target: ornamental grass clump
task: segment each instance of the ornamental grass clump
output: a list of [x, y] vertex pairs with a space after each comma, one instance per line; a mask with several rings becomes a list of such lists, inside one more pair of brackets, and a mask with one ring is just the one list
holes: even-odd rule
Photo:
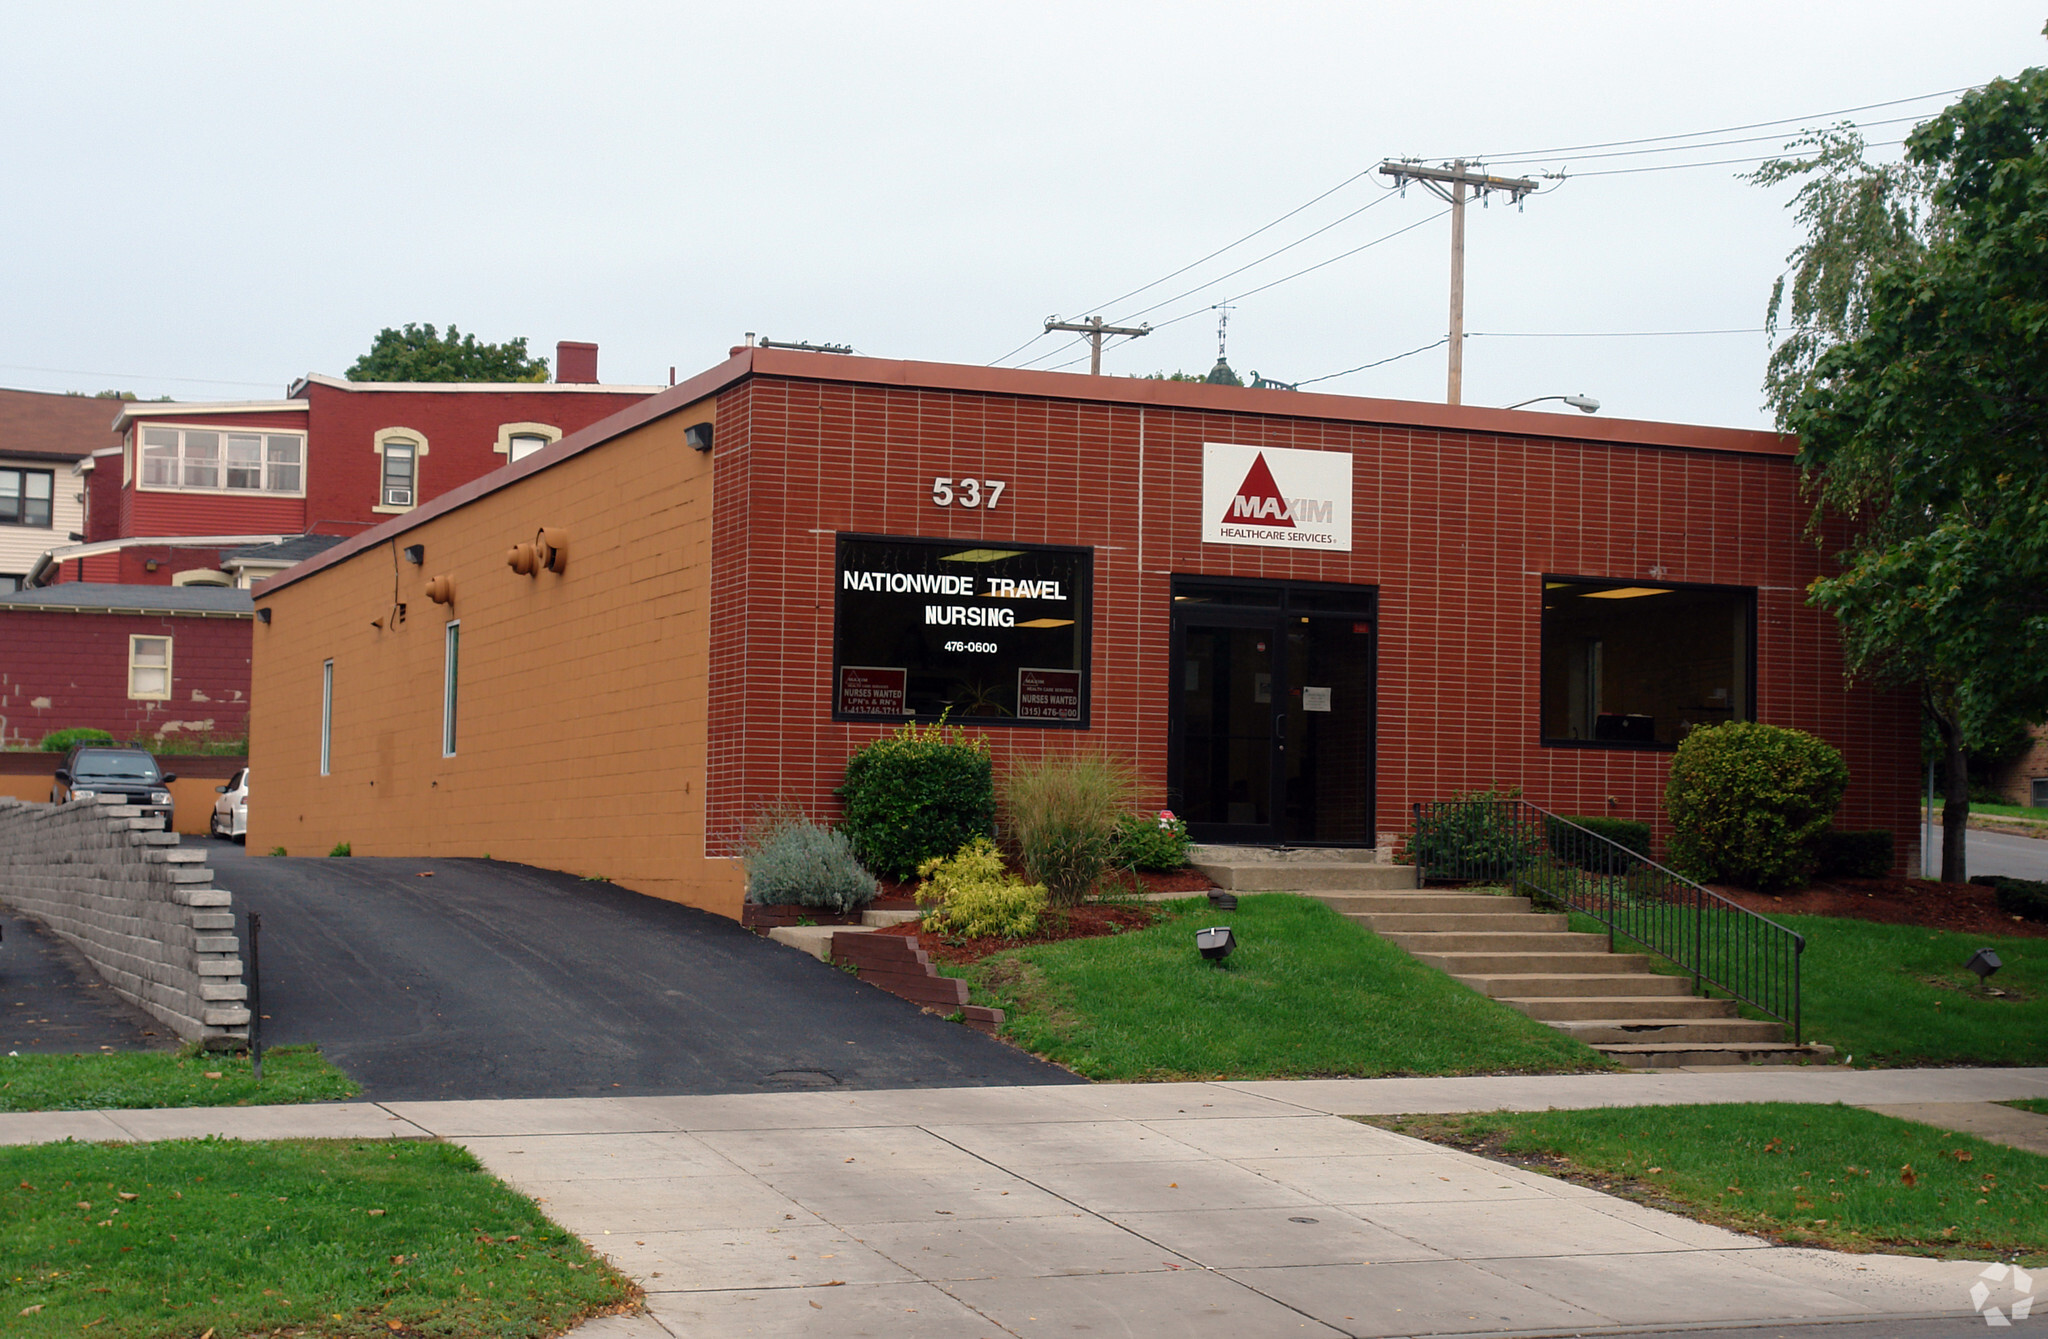
[[879, 891], [874, 877], [864, 868], [846, 834], [818, 824], [803, 816], [774, 815], [758, 825], [742, 857], [748, 874], [746, 899], [762, 905], [798, 905], [842, 913], [852, 912], [872, 901]]
[[1047, 904], [1047, 889], [1041, 884], [1027, 884], [1009, 873], [993, 841], [979, 837], [948, 857], [933, 857], [919, 866], [916, 899], [924, 910], [924, 926], [940, 933], [968, 938], [1020, 938], [1033, 932]]
[[930, 857], [949, 855], [974, 838], [992, 835], [995, 809], [993, 770], [987, 739], [947, 727], [944, 720], [924, 728], [908, 722], [888, 737], [871, 743], [849, 758], [838, 794], [845, 803], [843, 827], [863, 861], [878, 874], [891, 879], [906, 879]]
[[1846, 789], [1849, 773], [1840, 753], [1821, 739], [1796, 729], [1751, 722], [1734, 722], [1695, 729], [1678, 744], [1667, 782], [1666, 805], [1673, 828], [1669, 851], [1676, 866], [1696, 879], [1725, 881], [1767, 892], [1799, 885], [1811, 876], [1818, 864], [1817, 845]]
[[1000, 789], [1006, 834], [1027, 877], [1045, 886], [1053, 906], [1076, 906], [1116, 862], [1120, 822], [1129, 808], [1134, 785], [1131, 769], [1123, 760], [1100, 754], [1080, 754], [1019, 764], [1005, 772]]

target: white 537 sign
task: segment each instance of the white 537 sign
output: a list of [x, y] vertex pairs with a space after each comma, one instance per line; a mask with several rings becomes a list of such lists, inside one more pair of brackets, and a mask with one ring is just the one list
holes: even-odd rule
[[1251, 447], [1212, 443], [1204, 445], [1202, 542], [1348, 552], [1351, 546], [1352, 456], [1347, 452]]

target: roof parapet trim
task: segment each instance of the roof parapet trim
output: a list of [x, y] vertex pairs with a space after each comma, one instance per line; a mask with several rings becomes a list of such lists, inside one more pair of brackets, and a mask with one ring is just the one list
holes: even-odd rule
[[359, 382], [317, 373], [308, 373], [293, 382], [287, 392], [295, 396], [314, 385], [353, 392], [508, 393], [655, 394], [669, 387], [595, 383], [521, 382], [509, 383], [465, 382]]

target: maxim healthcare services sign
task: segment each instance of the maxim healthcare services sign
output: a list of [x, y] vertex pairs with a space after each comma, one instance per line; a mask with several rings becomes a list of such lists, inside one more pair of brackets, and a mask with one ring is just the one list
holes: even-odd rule
[[1347, 552], [1351, 549], [1352, 456], [1344, 451], [1317, 451], [1209, 443], [1204, 445], [1202, 542]]

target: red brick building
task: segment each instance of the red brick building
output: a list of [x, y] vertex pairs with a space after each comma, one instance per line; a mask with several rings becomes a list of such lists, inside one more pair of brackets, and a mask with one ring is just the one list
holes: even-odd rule
[[[1382, 845], [1407, 828], [1411, 804], [1489, 786], [1518, 786], [1546, 808], [1656, 821], [1673, 743], [1693, 724], [1748, 718], [1811, 730], [1843, 750], [1853, 776], [1838, 822], [1896, 832], [1903, 862], [1914, 859], [1919, 717], [1911, 698], [1845, 687], [1833, 622], [1802, 598], [1818, 567], [1789, 440], [1767, 433], [1204, 385], [921, 364], [749, 348], [681, 386], [310, 560], [257, 592], [277, 619], [257, 628], [257, 750], [289, 831], [257, 840], [353, 840], [359, 853], [480, 853], [579, 870], [737, 914], [733, 852], [760, 807], [789, 799], [827, 815], [848, 754], [906, 719], [950, 718], [990, 737], [998, 764], [1070, 748], [1109, 748], [1136, 761], [1150, 803], [1174, 807], [1208, 840], [1301, 845]], [[544, 529], [570, 535], [563, 570], [508, 568], [505, 550]], [[414, 544], [424, 557], [397, 582], [414, 615], [403, 629], [370, 621], [394, 585], [389, 551]], [[447, 576], [453, 602], [425, 602], [430, 575]]]

